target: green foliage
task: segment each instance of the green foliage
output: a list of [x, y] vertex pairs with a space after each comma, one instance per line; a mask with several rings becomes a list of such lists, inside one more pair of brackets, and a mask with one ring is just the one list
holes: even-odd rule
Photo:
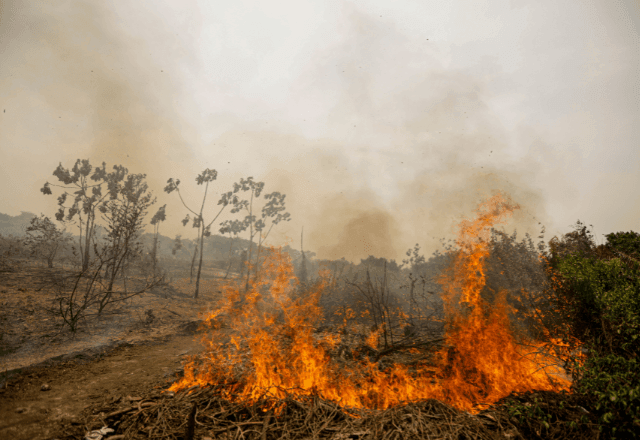
[[[501, 422], [515, 425], [519, 432], [518, 438], [535, 439], [595, 439], [602, 438], [598, 430], [595, 416], [583, 407], [588, 404], [584, 396], [563, 392], [559, 393], [547, 391], [531, 391], [523, 393], [513, 393], [497, 404], [505, 412], [492, 413], [502, 419]], [[508, 421], [501, 417], [503, 413], [508, 417]]]
[[[601, 430], [613, 438], [635, 438], [634, 433], [640, 431], [640, 363], [637, 359], [613, 354], [604, 354], [594, 353], [588, 357], [584, 365], [580, 365], [576, 362], [571, 368], [573, 373], [578, 379], [574, 385], [574, 391], [593, 397], [592, 407], [600, 415]], [[593, 349], [597, 349], [594, 345], [590, 345]]]
[[550, 253], [549, 258], [552, 267], [556, 268], [559, 261], [567, 255], [584, 255], [593, 253], [595, 246], [595, 241], [588, 228], [578, 219], [572, 232], [565, 234], [562, 238], [554, 237], [549, 242]]
[[548, 430], [550, 427], [554, 417], [551, 413], [546, 410], [537, 397], [535, 397], [533, 403], [526, 402], [522, 403], [515, 401], [508, 401], [504, 403], [510, 417], [514, 418], [517, 423], [522, 424], [530, 424], [533, 422], [537, 422], [539, 431], [543, 429]]
[[619, 251], [636, 258], [640, 258], [640, 234], [633, 231], [627, 232], [620, 232], [608, 234], [605, 236], [607, 239], [607, 245], [615, 250]]
[[566, 294], [572, 306], [574, 335], [585, 343], [587, 358], [582, 364], [577, 358], [567, 366], [574, 379], [573, 389], [592, 398], [604, 433], [612, 438], [632, 438], [640, 428], [640, 371], [638, 361], [640, 350], [640, 264], [636, 261], [624, 261], [618, 258], [599, 258], [587, 249], [580, 252], [568, 253], [556, 260], [556, 267], [566, 283]]
[[574, 298], [577, 338], [584, 341], [595, 341], [598, 352], [628, 356], [638, 355], [640, 328], [640, 264], [626, 265], [619, 259], [604, 260], [569, 254], [558, 263], [558, 270], [568, 282]]

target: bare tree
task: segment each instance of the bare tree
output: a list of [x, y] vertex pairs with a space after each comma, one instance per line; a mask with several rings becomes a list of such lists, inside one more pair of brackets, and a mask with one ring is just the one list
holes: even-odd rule
[[139, 280], [133, 288], [128, 288], [125, 277], [123, 290], [108, 289], [113, 279], [104, 276], [104, 265], [111, 261], [109, 257], [110, 249], [105, 247], [100, 251], [95, 248], [95, 252], [101, 252], [97, 257], [91, 261], [89, 268], [85, 271], [81, 270], [72, 274], [64, 273], [58, 274], [50, 281], [55, 293], [54, 305], [49, 312], [62, 318], [63, 322], [73, 333], [77, 330], [81, 319], [96, 315], [101, 315], [107, 307], [115, 303], [121, 302], [138, 295], [156, 286], [164, 285], [164, 279], [152, 274]]
[[[212, 170], [207, 168], [200, 174], [195, 179], [198, 185], [205, 185], [205, 189], [200, 210], [197, 212], [190, 208], [185, 202], [180, 192], [179, 186], [180, 180], [171, 178], [167, 181], [167, 185], [164, 189], [166, 193], [177, 192], [183, 205], [193, 216], [193, 227], [198, 229], [198, 247], [196, 253], [199, 248], [199, 261], [194, 298], [198, 297], [201, 272], [202, 266], [204, 238], [211, 235], [210, 228], [229, 204], [237, 205], [239, 199], [231, 192], [223, 193], [218, 202], [220, 209], [211, 222], [206, 224], [203, 215], [204, 208], [208, 192], [209, 184], [213, 181], [217, 179], [217, 170]], [[183, 222], [185, 226], [190, 220], [190, 216], [188, 213]]]

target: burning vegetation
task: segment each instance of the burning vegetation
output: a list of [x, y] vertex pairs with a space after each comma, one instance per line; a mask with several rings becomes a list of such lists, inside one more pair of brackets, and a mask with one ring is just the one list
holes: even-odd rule
[[[479, 207], [476, 218], [461, 222], [457, 243], [461, 250], [450, 268], [439, 280], [443, 287], [446, 322], [444, 337], [430, 341], [409, 339], [392, 350], [381, 348], [379, 341], [386, 322], [364, 336], [359, 345], [349, 343], [346, 328], [341, 332], [316, 332], [324, 317], [318, 302], [330, 283], [327, 273], [312, 287], [304, 290], [297, 281], [289, 256], [272, 249], [258, 277], [251, 282], [248, 289], [233, 285], [226, 286], [223, 303], [206, 317], [207, 330], [203, 339], [206, 349], [203, 354], [186, 365], [184, 377], [169, 388], [174, 392], [197, 386], [215, 386], [224, 397], [232, 401], [250, 404], [266, 398], [274, 402], [276, 413], [282, 409], [280, 403], [292, 396], [320, 397], [348, 409], [382, 410], [411, 402], [436, 399], [461, 410], [476, 413], [512, 393], [536, 390], [559, 391], [568, 389], [570, 384], [553, 358], [534, 341], [518, 340], [510, 323], [509, 308], [504, 292], [499, 293], [491, 305], [479, 295], [485, 284], [485, 261], [489, 253], [488, 242], [491, 227], [504, 222], [517, 207], [498, 193]], [[387, 353], [396, 355], [395, 361], [381, 368], [380, 359]], [[340, 348], [349, 350], [347, 363], [339, 356]], [[421, 362], [413, 359], [417, 353], [423, 354]]]
[[[184, 363], [184, 374], [142, 398], [104, 402], [87, 409], [82, 428], [69, 428], [67, 438], [77, 438], [80, 429], [102, 435], [113, 428], [114, 438], [195, 439], [277, 438], [350, 439], [423, 438], [454, 439], [550, 438], [633, 438], [640, 425], [640, 375], [637, 340], [640, 335], [640, 235], [633, 232], [608, 234], [606, 245], [597, 246], [581, 222], [575, 231], [549, 241], [549, 253], [541, 242], [536, 252], [529, 236], [520, 243], [494, 227], [505, 224], [519, 207], [500, 192], [480, 204], [474, 217], [460, 222], [454, 245], [426, 260], [417, 246], [409, 250], [404, 265], [371, 256], [356, 266], [344, 260], [330, 261], [306, 260], [312, 253], [263, 247], [263, 237], [278, 221], [286, 221], [283, 194], [268, 194], [261, 221], [255, 220], [253, 202], [236, 200], [232, 193], [224, 193], [221, 204], [231, 204], [233, 212], [248, 211], [245, 220], [223, 222], [221, 232], [235, 235], [249, 228], [248, 252], [232, 240], [228, 253], [235, 244], [247, 255], [219, 267], [221, 275], [202, 283], [205, 290], [218, 293], [203, 317], [200, 332], [204, 350]], [[195, 212], [198, 237], [188, 254], [192, 271], [210, 233], [201, 215]], [[152, 249], [153, 275], [157, 269], [158, 232], [156, 227]], [[250, 178], [235, 186], [235, 192], [256, 191]], [[164, 206], [154, 218], [153, 226], [164, 217]], [[254, 254], [252, 258], [253, 237], [260, 233]], [[182, 244], [178, 236], [173, 251], [179, 251]], [[78, 281], [70, 294], [85, 287]], [[100, 280], [100, 264], [93, 279]], [[229, 276], [233, 265], [238, 276]]]

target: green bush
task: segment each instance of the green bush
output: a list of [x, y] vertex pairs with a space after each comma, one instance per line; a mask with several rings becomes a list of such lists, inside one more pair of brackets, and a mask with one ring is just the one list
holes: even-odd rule
[[574, 335], [585, 343], [587, 357], [582, 364], [575, 359], [568, 367], [574, 379], [574, 391], [590, 396], [594, 402], [593, 407], [598, 412], [603, 433], [613, 438], [636, 438], [636, 432], [640, 432], [640, 373], [638, 357], [640, 344], [640, 264], [632, 260], [623, 261], [617, 258], [603, 259], [587, 253], [579, 252], [562, 256], [557, 262], [557, 269], [565, 280], [573, 309]]
[[606, 235], [608, 247], [636, 258], [640, 258], [640, 234], [633, 231], [627, 232], [620, 232], [608, 234]]
[[599, 416], [602, 430], [613, 438], [634, 438], [635, 433], [640, 431], [640, 373], [638, 369], [640, 364], [635, 357], [631, 359], [613, 354], [595, 354], [588, 357], [583, 365], [575, 364], [572, 369], [574, 374], [579, 378], [574, 385], [574, 391], [589, 396], [593, 399], [593, 407]]

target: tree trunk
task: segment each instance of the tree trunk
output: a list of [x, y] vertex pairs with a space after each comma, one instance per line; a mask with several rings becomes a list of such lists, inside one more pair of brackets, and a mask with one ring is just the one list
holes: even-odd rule
[[192, 282], [194, 265], [195, 265], [195, 260], [198, 250], [198, 244], [196, 241], [196, 247], [195, 245], [194, 253], [192, 259], [190, 273], [190, 283]]
[[260, 260], [261, 248], [261, 241], [259, 241], [257, 249], [256, 265], [254, 273], [254, 279], [257, 282], [258, 277], [261, 266]]
[[158, 235], [158, 231], [156, 230], [154, 235], [154, 239], [152, 255], [153, 260], [152, 267], [152, 272], [155, 278], [156, 273], [157, 261], [157, 251]]
[[251, 266], [252, 248], [253, 240], [252, 242], [253, 237], [251, 237], [249, 248], [248, 256], [246, 261], [247, 275], [245, 286], [245, 292], [247, 292], [249, 288], [249, 282], [251, 275]]
[[247, 263], [247, 278], [245, 286], [245, 293], [248, 292], [249, 286], [249, 282], [251, 274], [251, 267], [252, 247], [254, 235], [253, 232], [253, 218], [252, 214], [254, 190], [252, 189], [250, 205], [249, 210], [249, 216], [250, 220], [251, 220], [249, 224], [250, 228], [250, 242]]
[[228, 276], [231, 268], [232, 262], [232, 252], [233, 242], [235, 238], [234, 236], [231, 240], [229, 254], [229, 263], [224, 279], [227, 279]]
[[202, 226], [203, 230], [201, 234], [200, 235], [200, 250], [199, 263], [196, 280], [196, 287], [194, 297], [196, 299], [198, 298], [199, 290], [200, 279], [202, 266], [203, 255], [204, 237], [204, 223]]
[[92, 221], [91, 214], [89, 214], [87, 220], [85, 236], [85, 243], [84, 256], [82, 266], [83, 271], [88, 270], [90, 257], [90, 240], [92, 233], [93, 226], [92, 225]]

